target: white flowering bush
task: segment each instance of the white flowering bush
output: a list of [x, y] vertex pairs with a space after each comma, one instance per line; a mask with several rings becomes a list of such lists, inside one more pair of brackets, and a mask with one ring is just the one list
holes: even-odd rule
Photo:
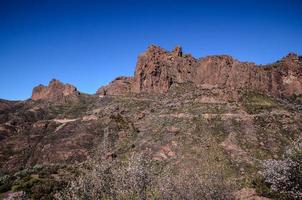
[[110, 199], [135, 199], [139, 200], [152, 199], [167, 199], [181, 200], [186, 199], [190, 200], [199, 199], [218, 199], [232, 199], [231, 191], [222, 178], [216, 174], [209, 174], [206, 176], [201, 176], [196, 173], [196, 171], [190, 171], [185, 174], [174, 174], [171, 169], [162, 170], [162, 166], [156, 168], [153, 164], [152, 160], [149, 156], [140, 154], [136, 155], [134, 154], [127, 162], [111, 161], [90, 161], [81, 175], [80, 175], [74, 180], [70, 182], [68, 187], [55, 195], [56, 199], [61, 200], [76, 200], [89, 199], [93, 200]]
[[80, 176], [74, 180], [70, 182], [68, 187], [59, 193], [55, 195], [56, 199], [62, 200], [66, 200], [70, 199], [74, 200], [89, 199], [95, 200], [100, 199], [147, 199], [147, 195], [148, 189], [151, 185], [150, 174], [149, 176], [150, 171], [147, 171], [148, 165], [147, 159], [143, 159], [143, 155], [136, 155], [131, 158], [127, 164], [123, 163], [118, 163], [114, 161], [111, 162], [107, 161], [103, 162], [99, 161], [90, 161], [88, 166]]
[[160, 199], [168, 200], [172, 199], [177, 200], [195, 200], [199, 199], [210, 200], [224, 200], [233, 199], [231, 187], [226, 183], [222, 175], [217, 173], [205, 174], [201, 176], [197, 174], [193, 171], [189, 171], [185, 174], [172, 175], [174, 173], [166, 173], [168, 174], [160, 179], [159, 183]]
[[263, 163], [263, 168], [262, 174], [264, 178], [265, 183], [267, 183], [272, 191], [278, 193], [284, 197], [288, 199], [302, 199], [302, 143], [292, 145], [294, 146], [285, 152], [283, 160], [273, 160], [275, 159], [268, 160]]

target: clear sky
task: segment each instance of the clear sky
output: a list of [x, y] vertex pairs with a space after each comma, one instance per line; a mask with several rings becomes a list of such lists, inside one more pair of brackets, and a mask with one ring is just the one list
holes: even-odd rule
[[24, 99], [29, 98], [33, 87], [41, 83], [46, 85], [52, 77], [73, 84], [82, 92], [93, 93], [102, 85], [106, 84], [116, 77], [122, 75], [128, 76], [133, 75], [138, 54], [144, 51], [151, 44], [155, 44], [170, 50], [177, 45], [181, 45], [185, 53], [191, 53], [196, 57], [217, 54], [229, 54], [242, 61], [251, 61], [260, 64], [272, 63], [292, 51], [302, 55], [302, 0], [244, 0], [240, 1], [230, 0], [211, 1], [169, 0], [134, 0], [130, 1], [72, 0], [0, 0], [0, 98], [11, 99]]

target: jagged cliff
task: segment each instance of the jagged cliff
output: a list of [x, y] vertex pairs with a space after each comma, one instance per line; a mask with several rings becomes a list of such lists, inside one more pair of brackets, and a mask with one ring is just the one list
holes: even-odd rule
[[58, 80], [54, 79], [50, 81], [48, 86], [40, 85], [36, 86], [33, 90], [31, 98], [33, 100], [43, 100], [56, 101], [60, 101], [64, 99], [72, 98], [76, 98], [80, 93], [76, 90], [78, 89], [72, 85], [68, 84], [64, 84]]
[[302, 94], [302, 78], [301, 74], [302, 64], [302, 58], [293, 53], [288, 54], [288, 55], [275, 63], [261, 66], [247, 62], [241, 62], [229, 56], [222, 55], [220, 56], [208, 56], [203, 58], [197, 59], [190, 55], [182, 53], [182, 48], [178, 46], [171, 52], [156, 46], [152, 45], [144, 53], [139, 56], [136, 67], [134, 77], [124, 78], [115, 80], [107, 86], [103, 87], [96, 92], [100, 94], [121, 95], [131, 92], [137, 93], [144, 92], [166, 92], [174, 83], [193, 83], [196, 85], [209, 85], [234, 91], [239, 90], [248, 90], [260, 92], [278, 97], [297, 95]]

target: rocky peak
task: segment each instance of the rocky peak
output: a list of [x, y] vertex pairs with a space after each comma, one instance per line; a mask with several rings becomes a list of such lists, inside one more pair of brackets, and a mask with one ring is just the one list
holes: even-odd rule
[[180, 46], [176, 46], [172, 52], [173, 56], [178, 57], [182, 57], [182, 47]]
[[150, 45], [147, 50], [138, 57], [134, 77], [123, 78], [119, 78], [113, 81], [107, 86], [100, 88], [97, 93], [102, 94], [118, 94], [120, 95], [131, 92], [135, 93], [146, 92], [153, 92], [158, 93], [167, 92], [172, 85], [176, 83], [192, 83], [197, 86], [204, 85], [209, 85], [226, 89], [235, 93], [241, 90], [248, 90], [255, 91], [279, 97], [286, 96], [290, 96], [294, 94], [298, 95], [302, 94], [302, 58], [294, 53], [290, 53], [279, 62], [274, 63], [270, 65], [258, 66], [254, 63], [246, 62], [241, 62], [228, 55], [223, 55], [209, 56], [198, 59], [183, 53], [181, 46], [176, 46], [172, 51], [168, 51], [158, 46]]
[[158, 46], [154, 45], [150, 45], [147, 49], [143, 54], [143, 55], [150, 56], [155, 56], [159, 55], [166, 54], [169, 52], [164, 49]]
[[49, 83], [49, 87], [61, 87], [65, 85], [60, 81], [56, 79], [52, 79]]
[[157, 46], [151, 45], [147, 50], [147, 51], [139, 56], [137, 63], [134, 77], [133, 82], [131, 87], [131, 91], [136, 93], [141, 92], [166, 92], [170, 87], [174, 83], [179, 83], [189, 81], [192, 77], [192, 64], [197, 61], [193, 57], [189, 56], [183, 56], [182, 47], [178, 46], [170, 52], [161, 48]]
[[290, 52], [279, 61], [277, 62], [282, 64], [281, 68], [286, 69], [295, 70], [293, 71], [297, 70], [300, 70], [302, 66], [302, 57], [297, 55], [296, 53]]
[[216, 63], [218, 65], [224, 64], [229, 65], [235, 64], [234, 63], [238, 60], [235, 60], [232, 56], [226, 55], [215, 55], [213, 56], [208, 56], [204, 58], [200, 59], [201, 60], [206, 60], [207, 62]]
[[284, 58], [283, 56], [283, 60], [294, 61], [299, 60], [299, 56], [295, 53], [293, 52], [288, 53]]
[[71, 97], [75, 97], [79, 95], [80, 94], [77, 90], [77, 88], [72, 85], [68, 84], [65, 84], [58, 80], [54, 79], [53, 79], [49, 82], [48, 86], [45, 86], [41, 84], [35, 87], [34, 88], [33, 90], [31, 99], [34, 100], [40, 100], [40, 99], [52, 101], [57, 101], [65, 99]]
[[130, 77], [120, 76], [122, 77], [118, 77], [106, 86], [103, 86], [98, 89], [96, 93], [100, 96], [109, 95], [122, 95], [127, 93], [130, 92], [131, 86], [133, 79], [134, 78]]

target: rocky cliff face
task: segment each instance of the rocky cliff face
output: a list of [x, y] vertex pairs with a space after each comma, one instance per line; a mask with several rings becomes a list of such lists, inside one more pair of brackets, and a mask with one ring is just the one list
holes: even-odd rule
[[302, 58], [293, 53], [291, 53], [276, 63], [262, 66], [247, 62], [241, 62], [229, 56], [224, 55], [218, 56], [208, 56], [203, 58], [197, 59], [187, 54], [183, 54], [182, 48], [178, 46], [171, 52], [157, 46], [151, 45], [144, 53], [139, 56], [136, 67], [134, 77], [126, 78], [114, 81], [107, 86], [100, 89], [97, 93], [102, 93], [106, 90], [107, 94], [120, 95], [130, 92], [136, 93], [145, 92], [153, 92], [158, 93], [167, 92], [171, 85], [177, 83], [192, 83], [196, 85], [209, 85], [233, 91], [244, 90], [249, 90], [269, 94], [277, 97], [298, 95], [302, 94], [302, 83], [301, 79], [302, 63]]
[[73, 98], [77, 97], [80, 93], [76, 90], [78, 89], [72, 85], [68, 84], [64, 84], [58, 80], [54, 79], [50, 81], [48, 86], [40, 85], [35, 87], [33, 90], [31, 99], [34, 100], [43, 100], [56, 101], [65, 100], [69, 98]]
[[134, 79], [131, 89], [131, 91], [136, 93], [143, 92], [166, 92], [170, 88], [173, 83], [179, 83], [188, 82], [193, 80], [193, 76], [192, 72], [195, 65], [197, 61], [192, 56], [188, 55], [183, 55], [181, 47], [176, 47], [171, 53], [159, 47], [153, 45], [148, 48], [146, 52], [139, 56], [135, 72]]
[[131, 77], [118, 77], [109, 84], [110, 85], [104, 86], [98, 89], [96, 93], [99, 95], [114, 95], [125, 94], [131, 91], [131, 85], [133, 81], [133, 78]]
[[301, 81], [301, 73], [298, 72], [302, 70], [302, 58], [295, 55], [290, 54], [279, 61], [269, 65], [260, 66], [250, 63], [240, 62], [229, 57], [213, 56], [204, 58], [199, 60], [198, 68], [196, 70], [194, 81], [195, 83], [200, 84], [206, 83], [215, 85], [216, 84], [220, 87], [228, 88], [232, 90], [244, 89], [269, 94], [278, 97], [296, 95], [300, 95], [302, 92]]
[[[188, 54], [184, 54], [181, 47], [178, 46], [170, 52], [152, 44], [147, 50], [138, 57], [135, 72], [133, 77], [118, 77], [106, 86], [99, 88], [96, 93], [100, 95], [124, 95], [128, 93], [138, 93], [145, 92], [162, 93], [167, 92], [173, 84], [191, 83], [197, 86], [201, 86], [206, 85], [212, 87], [217, 87], [235, 93], [241, 90], [246, 90], [259, 92], [277, 97], [287, 97], [295, 95], [298, 96], [302, 94], [302, 58], [295, 54], [291, 53], [275, 63], [261, 66], [247, 62], [241, 62], [227, 55], [209, 56], [203, 58], [197, 59]], [[52, 101], [57, 101], [69, 99], [73, 99], [80, 94], [75, 87], [69, 84], [64, 84], [55, 79], [49, 82], [49, 86], [40, 85], [34, 88], [31, 99], [36, 100], [42, 99]]]

